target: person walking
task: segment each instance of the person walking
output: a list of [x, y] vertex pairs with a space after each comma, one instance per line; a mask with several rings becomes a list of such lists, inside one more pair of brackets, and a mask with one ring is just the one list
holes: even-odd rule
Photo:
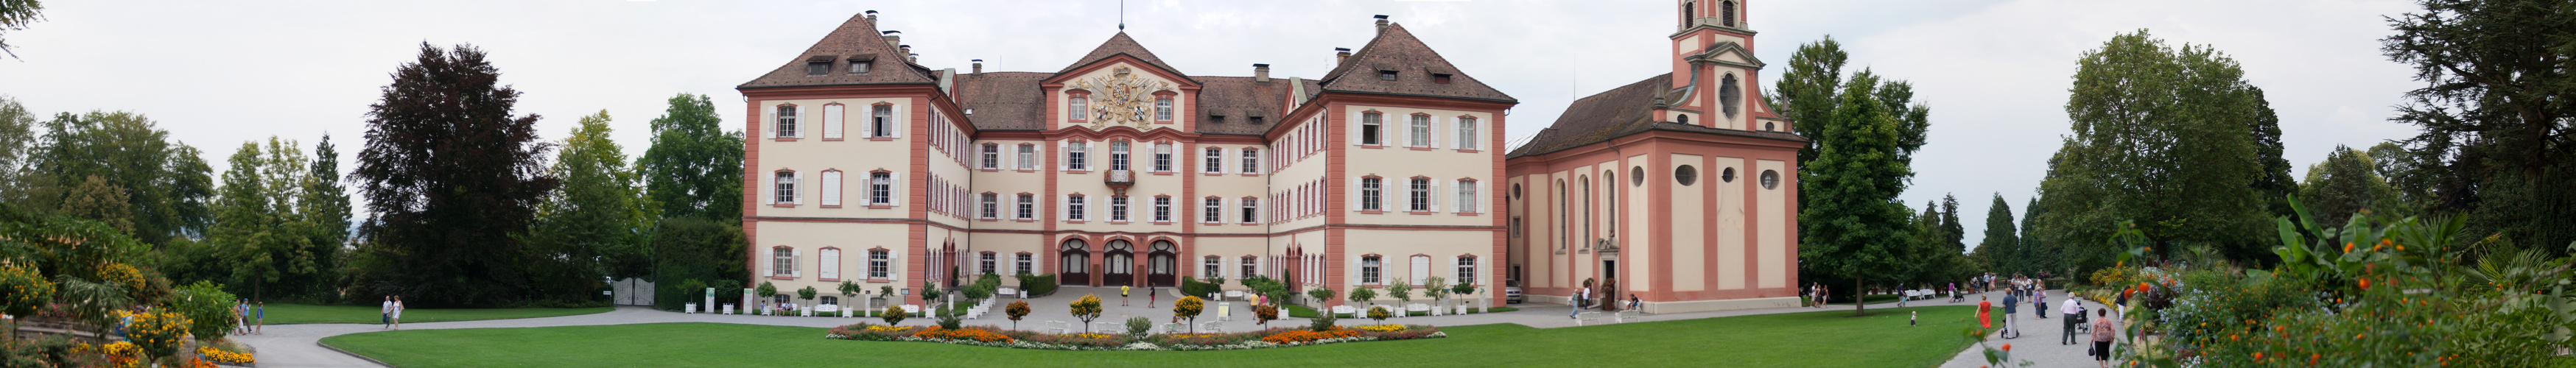
[[244, 320], [247, 310], [247, 299], [240, 299], [231, 309], [235, 322], [233, 331], [233, 335], [246, 335], [248, 332], [248, 327]]
[[2076, 344], [2075, 337], [2078, 317], [2083, 313], [2080, 298], [2068, 297], [2059, 308], [2062, 315], [2062, 345], [2071, 345]]
[[1122, 300], [1122, 306], [1128, 306], [1129, 302], [1130, 286], [1122, 285], [1120, 288], [1120, 293]]
[[[2047, 296], [2047, 289], [2034, 289], [2032, 300], [2034, 307], [2034, 311], [2037, 319], [2046, 319], [2046, 310], [2048, 306], [2046, 302]], [[2045, 285], [2036, 283], [2034, 287], [2042, 287], [2037, 285]]]
[[264, 302], [260, 302], [255, 306], [254, 317], [254, 324], [253, 334], [264, 334]]
[[2114, 338], [2119, 332], [2107, 316], [2108, 308], [2096, 311], [2097, 316], [2092, 323], [2092, 354], [2101, 368], [2110, 368], [2108, 361], [2111, 355], [2110, 347]]
[[2020, 334], [2015, 320], [2017, 317], [2017, 307], [2019, 299], [2016, 293], [2007, 292], [2002, 300], [2003, 316], [2005, 323], [2004, 329], [2006, 338], [2016, 338]]
[[392, 304], [391, 318], [394, 330], [399, 330], [401, 322], [401, 315], [406, 308], [403, 301], [398, 297], [394, 297]]
[[1577, 318], [1582, 309], [1581, 303], [1582, 299], [1580, 293], [1569, 294], [1568, 299], [1568, 303], [1570, 307], [1569, 318], [1572, 319]]
[[1981, 328], [1986, 329], [1993, 329], [1993, 319], [1990, 312], [1994, 304], [1983, 295], [1980, 295], [1980, 301], [1977, 305], [1977, 317], [1980, 323]]
[[380, 328], [390, 329], [392, 325], [393, 297], [387, 295], [382, 302], [380, 308]]

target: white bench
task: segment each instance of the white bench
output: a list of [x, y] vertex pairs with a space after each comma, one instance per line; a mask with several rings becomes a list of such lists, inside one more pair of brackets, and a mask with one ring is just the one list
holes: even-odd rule
[[1162, 325], [1162, 330], [1164, 334], [1174, 334], [1185, 333], [1189, 327], [1187, 324], [1181, 323], [1167, 323]]
[[1631, 309], [1629, 310], [1623, 310], [1615, 312], [1614, 317], [1617, 323], [1627, 323], [1629, 319], [1633, 319], [1638, 317], [1642, 314], [1636, 310]]
[[1095, 321], [1091, 323], [1091, 332], [1096, 333], [1121, 334], [1125, 333], [1126, 329], [1125, 325], [1120, 322]]
[[922, 316], [922, 306], [914, 304], [906, 304], [901, 306], [901, 309], [909, 316], [917, 317]]
[[1586, 322], [1597, 323], [1602, 320], [1601, 312], [1582, 312], [1577, 314], [1577, 318], [1578, 326], [1582, 326], [1586, 324]]
[[1348, 305], [1338, 305], [1331, 308], [1331, 314], [1338, 316], [1347, 314], [1356, 317], [1357, 309]]
[[1411, 316], [1413, 312], [1422, 312], [1428, 315], [1432, 310], [1432, 308], [1425, 304], [1417, 303], [1406, 305], [1403, 315], [1402, 313], [1398, 316]]
[[1017, 291], [1013, 288], [1004, 287], [997, 289], [997, 295], [1003, 295], [1018, 296]]
[[1225, 333], [1226, 331], [1222, 322], [1216, 321], [1208, 321], [1204, 322], [1200, 322], [1198, 330], [1201, 333]]
[[1237, 300], [1245, 300], [1246, 294], [1239, 290], [1228, 290], [1223, 293], [1224, 299]]
[[1065, 334], [1069, 333], [1069, 323], [1062, 321], [1051, 321], [1045, 321], [1044, 331], [1055, 334]]

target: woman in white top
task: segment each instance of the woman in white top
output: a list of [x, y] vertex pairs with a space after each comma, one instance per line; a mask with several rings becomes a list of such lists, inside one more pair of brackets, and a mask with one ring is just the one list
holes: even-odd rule
[[391, 317], [393, 324], [393, 329], [399, 330], [402, 316], [402, 313], [406, 308], [403, 302], [399, 297], [395, 297], [391, 309]]

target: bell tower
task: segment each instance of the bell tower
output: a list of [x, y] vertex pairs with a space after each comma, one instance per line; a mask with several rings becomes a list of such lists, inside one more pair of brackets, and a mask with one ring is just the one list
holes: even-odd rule
[[1676, 0], [1674, 5], [1678, 15], [1677, 33], [1672, 34], [1672, 88], [1687, 91], [1673, 96], [1661, 114], [1663, 120], [1718, 128], [1756, 130], [1753, 114], [1757, 110], [1759, 91], [1756, 83], [1758, 72], [1764, 64], [1752, 55], [1754, 32], [1747, 23], [1744, 0]]

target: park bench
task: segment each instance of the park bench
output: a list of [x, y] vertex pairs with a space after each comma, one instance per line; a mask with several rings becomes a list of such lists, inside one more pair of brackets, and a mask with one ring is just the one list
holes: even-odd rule
[[1601, 312], [1582, 312], [1577, 314], [1577, 318], [1578, 326], [1584, 326], [1587, 322], [1596, 324], [1602, 319]]
[[1164, 334], [1178, 334], [1187, 332], [1188, 325], [1183, 323], [1167, 323], [1162, 325], [1162, 330]]
[[1113, 334], [1126, 332], [1126, 328], [1124, 324], [1120, 322], [1095, 321], [1091, 323], [1091, 328], [1092, 332], [1101, 333], [1109, 333]]
[[1223, 299], [1236, 300], [1246, 300], [1246, 294], [1239, 290], [1228, 290], [1223, 293], [1224, 297]]
[[1426, 314], [1430, 313], [1432, 309], [1428, 305], [1420, 303], [1414, 303], [1406, 306], [1405, 311], [1401, 316], [1411, 316], [1413, 312], [1422, 312]]
[[1628, 310], [1623, 310], [1615, 312], [1614, 317], [1617, 323], [1626, 323], [1631, 319], [1638, 318], [1641, 314], [1641, 312], [1637, 310], [1632, 309]]
[[901, 309], [909, 316], [915, 317], [924, 316], [922, 313], [922, 306], [914, 304], [906, 304], [901, 306]]
[[1336, 316], [1347, 315], [1352, 315], [1356, 316], [1357, 309], [1348, 305], [1339, 305], [1331, 308], [1331, 314]]
[[1225, 333], [1226, 330], [1222, 322], [1217, 321], [1208, 321], [1204, 322], [1200, 322], [1198, 329], [1200, 333]]
[[842, 311], [842, 309], [839, 305], [833, 304], [822, 304], [824, 305], [819, 305], [814, 308], [817, 313], [838, 313]]
[[1018, 296], [1017, 291], [1013, 288], [1004, 287], [997, 289], [997, 295], [1003, 295]]
[[1055, 321], [1051, 320], [1046, 322], [1043, 331], [1054, 334], [1065, 334], [1069, 333], [1069, 323], [1062, 321]]

